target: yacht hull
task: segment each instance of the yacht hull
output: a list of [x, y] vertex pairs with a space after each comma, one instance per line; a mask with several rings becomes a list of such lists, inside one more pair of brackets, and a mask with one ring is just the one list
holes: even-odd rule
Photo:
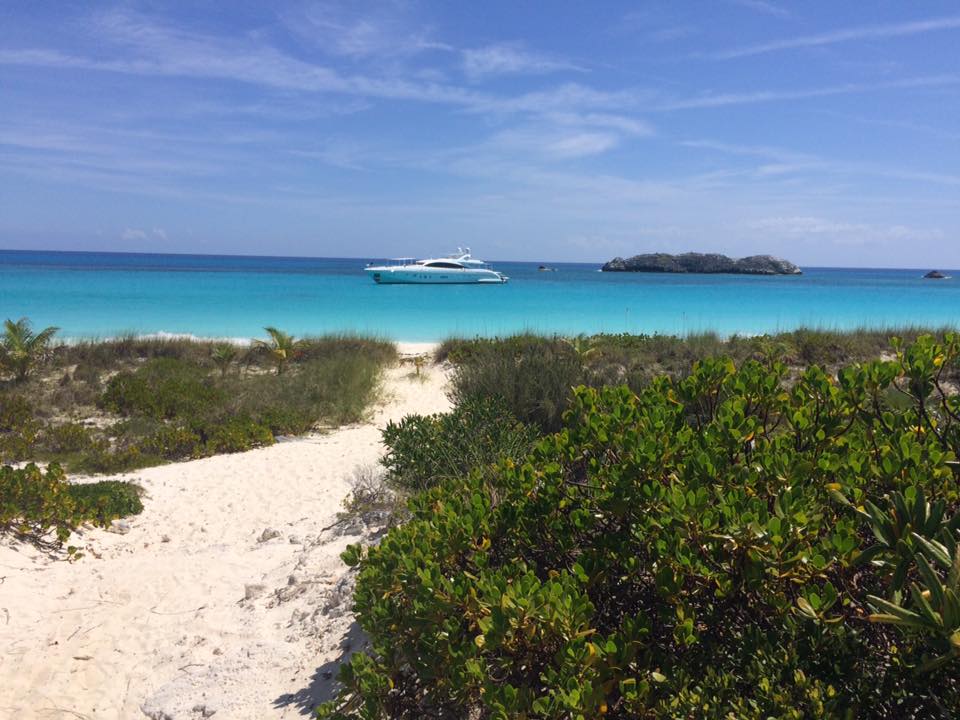
[[384, 266], [366, 268], [366, 273], [376, 282], [380, 284], [502, 284], [508, 281], [506, 277], [492, 270], [467, 268], [459, 269], [416, 267], [417, 268]]

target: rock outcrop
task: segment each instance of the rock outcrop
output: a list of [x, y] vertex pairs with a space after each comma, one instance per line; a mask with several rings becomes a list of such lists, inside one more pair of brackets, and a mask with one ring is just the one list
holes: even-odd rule
[[626, 259], [617, 257], [603, 265], [602, 271], [680, 273], [777, 275], [801, 275], [800, 268], [788, 261], [768, 255], [759, 255], [736, 259], [719, 254], [686, 253], [677, 255], [661, 253], [637, 255]]

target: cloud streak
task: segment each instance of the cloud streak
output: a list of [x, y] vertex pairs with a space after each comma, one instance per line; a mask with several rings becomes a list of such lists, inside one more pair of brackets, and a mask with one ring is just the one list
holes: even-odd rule
[[527, 51], [518, 46], [507, 44], [496, 44], [463, 51], [463, 69], [467, 77], [475, 81], [498, 75], [532, 75], [547, 74], [562, 71], [586, 72], [585, 68], [569, 62], [548, 57], [544, 55]]
[[766, 0], [729, 0], [734, 4], [767, 15], [783, 18], [791, 17], [792, 13], [786, 9]]
[[668, 111], [725, 107], [730, 106], [816, 98], [872, 92], [881, 90], [947, 86], [960, 84], [960, 75], [947, 74], [907, 78], [879, 83], [850, 83], [825, 87], [794, 90], [764, 90], [741, 93], [719, 93], [665, 101], [651, 108], [658, 111]]
[[744, 46], [715, 53], [710, 56], [716, 59], [733, 59], [793, 49], [824, 46], [860, 40], [881, 39], [914, 35], [956, 29], [960, 28], [960, 16], [945, 17], [892, 24], [862, 26], [817, 34], [784, 39], [765, 43]]

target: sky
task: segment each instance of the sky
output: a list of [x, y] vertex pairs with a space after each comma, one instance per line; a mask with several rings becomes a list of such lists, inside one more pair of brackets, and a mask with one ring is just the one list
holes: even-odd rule
[[282, 1], [67, 3], [6, 0], [0, 6], [0, 244], [1, 248], [354, 257], [421, 256], [470, 245], [479, 257], [509, 260], [596, 261], [643, 252], [719, 251], [735, 256], [769, 252], [808, 266], [960, 267], [960, 4], [946, 2], [740, 0], [615, 2]]

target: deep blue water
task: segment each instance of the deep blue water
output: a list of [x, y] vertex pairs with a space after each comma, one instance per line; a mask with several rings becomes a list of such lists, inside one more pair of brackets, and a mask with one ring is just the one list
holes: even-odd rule
[[774, 332], [809, 326], [837, 329], [860, 327], [894, 327], [912, 324], [960, 326], [960, 271], [950, 273], [959, 279], [932, 281], [921, 279], [922, 270], [806, 268], [800, 277], [600, 273], [598, 264], [553, 264], [557, 272], [538, 272], [536, 263], [493, 262], [493, 266], [511, 277], [509, 284], [452, 286], [376, 285], [361, 270], [370, 259], [300, 258], [0, 251], [0, 319], [28, 316], [36, 326], [58, 325], [63, 337], [108, 337], [122, 332], [191, 334], [208, 337], [259, 337], [266, 324], [300, 335], [349, 330], [406, 341], [431, 341], [453, 336], [495, 335], [527, 330], [563, 334], [610, 332], [684, 333], [711, 330], [725, 334]]

